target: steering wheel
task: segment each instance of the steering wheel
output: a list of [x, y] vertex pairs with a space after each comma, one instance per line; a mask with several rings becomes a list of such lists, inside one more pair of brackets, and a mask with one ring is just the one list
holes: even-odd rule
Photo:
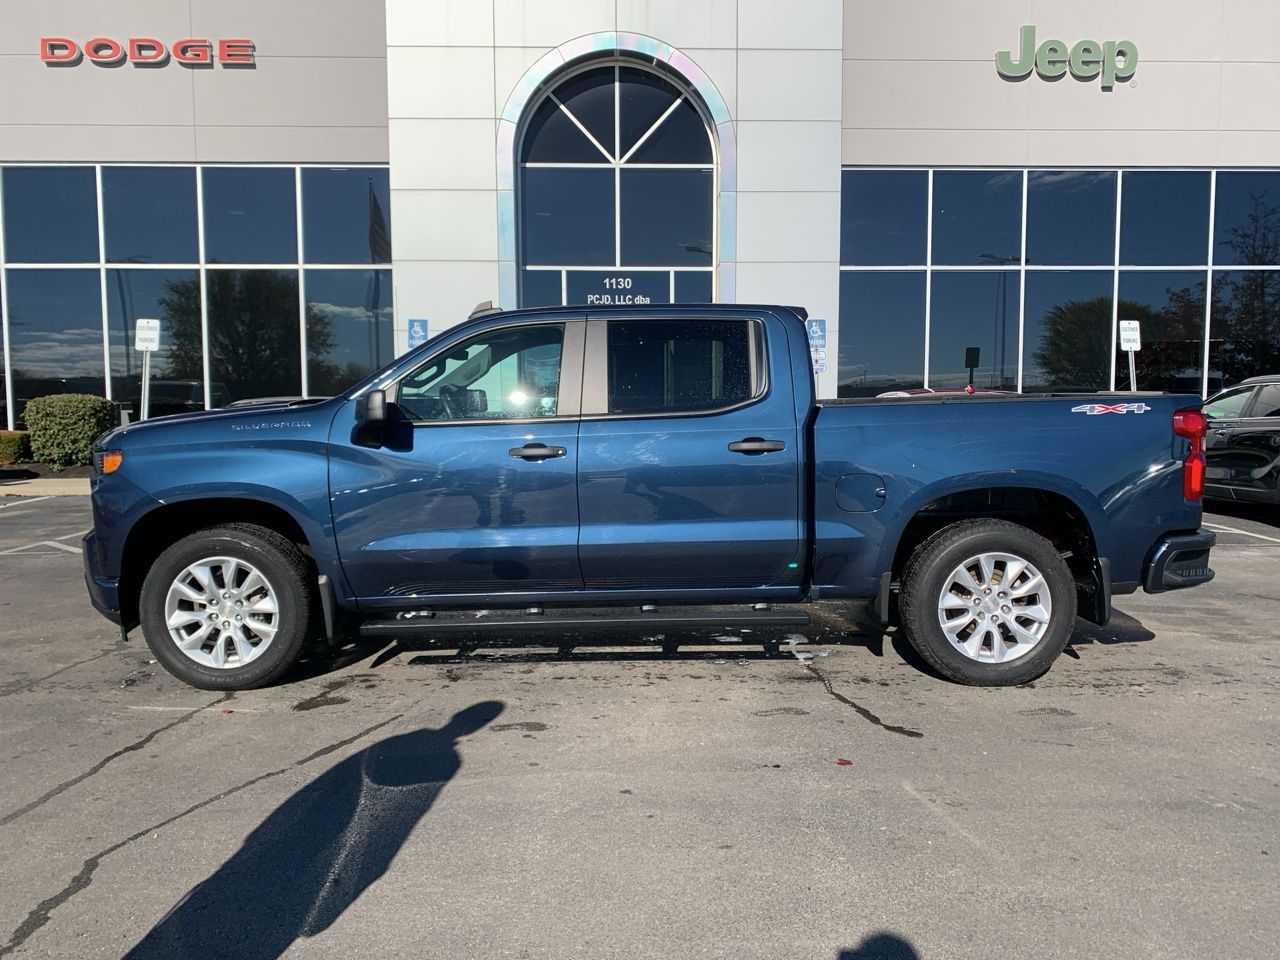
[[439, 392], [439, 397], [442, 409], [446, 419], [463, 419], [458, 409], [460, 405], [465, 412], [465, 387], [442, 385]]

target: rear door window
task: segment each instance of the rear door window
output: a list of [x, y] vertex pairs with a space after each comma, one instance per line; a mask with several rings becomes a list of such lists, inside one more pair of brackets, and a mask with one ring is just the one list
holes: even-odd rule
[[1280, 384], [1269, 384], [1262, 387], [1250, 413], [1250, 417], [1259, 418], [1275, 418], [1280, 419]]
[[608, 328], [608, 413], [617, 415], [660, 415], [711, 412], [736, 406], [757, 396], [756, 332], [751, 320], [676, 320], [609, 321]]

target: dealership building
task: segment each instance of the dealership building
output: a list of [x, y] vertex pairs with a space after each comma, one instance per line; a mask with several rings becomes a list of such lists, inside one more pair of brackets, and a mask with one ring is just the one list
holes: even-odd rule
[[143, 365], [133, 337], [140, 317], [161, 320], [161, 344], [150, 360], [155, 393], [178, 405], [211, 406], [257, 396], [329, 395], [492, 300], [498, 306], [694, 302], [787, 303], [807, 308], [820, 395], [861, 397], [899, 388], [977, 386], [1025, 391], [1130, 388], [1120, 327], [1138, 321], [1137, 387], [1205, 392], [1280, 366], [1280, 6], [1272, 0], [986, 0], [982, 2], [845, 0], [66, 0], [52, 5], [16, 0], [0, 9], [0, 306], [3, 313], [3, 422], [13, 425], [33, 395], [92, 391], [134, 407]]

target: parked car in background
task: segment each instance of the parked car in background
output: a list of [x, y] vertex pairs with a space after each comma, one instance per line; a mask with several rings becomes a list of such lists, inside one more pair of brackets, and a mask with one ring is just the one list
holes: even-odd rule
[[267, 405], [286, 405], [310, 399], [328, 399], [324, 397], [314, 398], [306, 398], [300, 395], [289, 395], [285, 396], [257, 397], [240, 399], [224, 405], [231, 408], [237, 408]]
[[887, 391], [876, 395], [876, 399], [887, 399], [949, 394], [982, 395], [993, 395], [1016, 396], [1016, 392], [993, 388], [967, 387], [948, 387], [934, 388], [926, 387]]
[[1238, 501], [1280, 504], [1280, 374], [1250, 378], [1213, 396], [1202, 409], [1208, 418], [1206, 495], [1213, 498]]
[[[149, 416], [155, 417], [204, 410], [204, 383], [198, 380], [151, 380], [151, 391]], [[214, 382], [210, 385], [211, 407], [218, 408], [229, 405], [230, 397], [226, 384]], [[133, 420], [141, 417], [140, 381], [134, 384], [130, 399]]]

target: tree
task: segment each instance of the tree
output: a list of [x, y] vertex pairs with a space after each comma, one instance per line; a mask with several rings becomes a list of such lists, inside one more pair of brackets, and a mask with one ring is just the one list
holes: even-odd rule
[[[1038, 369], [1024, 370], [1024, 385], [1027, 389], [1044, 388], [1092, 390], [1106, 389], [1110, 382], [1112, 322], [1111, 297], [1099, 297], [1087, 300], [1068, 300], [1049, 309], [1044, 316], [1040, 344], [1032, 355]], [[1143, 308], [1136, 304], [1122, 304], [1122, 309], [1134, 314]]]
[[[297, 276], [292, 273], [270, 270], [209, 270], [206, 275], [208, 303], [210, 370], [213, 381], [225, 384], [232, 398], [297, 394], [300, 389], [300, 345]], [[164, 321], [171, 332], [165, 377], [198, 380], [201, 367], [202, 345], [199, 284], [195, 279], [170, 282], [161, 303]], [[330, 319], [314, 311], [308, 311], [307, 323], [309, 351], [320, 356], [333, 348], [333, 334]]]
[[[1226, 383], [1280, 370], [1280, 271], [1272, 270], [1234, 271], [1215, 284], [1215, 294], [1220, 294], [1220, 301], [1215, 301], [1210, 334], [1215, 345], [1210, 361], [1222, 374]], [[1267, 202], [1265, 192], [1251, 195], [1251, 208], [1246, 223], [1232, 228], [1226, 244], [1236, 255], [1231, 259], [1242, 265], [1268, 266], [1280, 263], [1280, 208]]]

